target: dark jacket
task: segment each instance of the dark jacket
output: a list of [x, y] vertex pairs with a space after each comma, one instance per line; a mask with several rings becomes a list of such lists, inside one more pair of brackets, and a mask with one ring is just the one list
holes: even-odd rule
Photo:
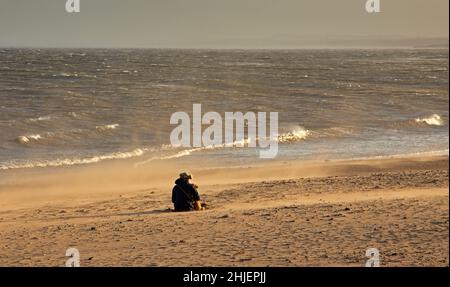
[[172, 201], [174, 205], [176, 211], [189, 211], [194, 209], [194, 201], [200, 200], [199, 194], [197, 190], [194, 185], [183, 179], [181, 177], [175, 181], [175, 185], [172, 191]]

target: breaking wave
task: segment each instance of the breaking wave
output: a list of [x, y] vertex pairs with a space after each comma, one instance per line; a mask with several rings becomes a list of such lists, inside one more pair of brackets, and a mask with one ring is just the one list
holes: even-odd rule
[[143, 148], [139, 148], [129, 152], [117, 152], [101, 155], [83, 158], [63, 159], [59, 159], [44, 161], [45, 160], [39, 161], [21, 162], [11, 162], [0, 165], [0, 170], [17, 169], [31, 168], [42, 167], [54, 167], [67, 166], [87, 164], [96, 163], [106, 160], [119, 159], [125, 159], [142, 156], [146, 152], [150, 149]]
[[[200, 147], [181, 150], [175, 153], [167, 155], [159, 156], [155, 156], [144, 161], [136, 163], [134, 166], [136, 167], [158, 160], [166, 160], [179, 158], [183, 157], [188, 156], [194, 153], [209, 150], [214, 150], [228, 148], [243, 147], [247, 146], [251, 143], [251, 139], [247, 138], [242, 140], [238, 140], [231, 143], [225, 143], [216, 145], [212, 145]], [[291, 143], [300, 141], [306, 139], [312, 132], [301, 127], [297, 127], [291, 131], [278, 135], [277, 139], [278, 143]], [[161, 150], [165, 151], [169, 150], [179, 149], [180, 147], [169, 145], [163, 145]], [[259, 139], [256, 139], [257, 142]], [[268, 140], [268, 138], [265, 139]]]
[[443, 121], [441, 117], [439, 115], [435, 114], [431, 115], [432, 116], [421, 118], [416, 118], [415, 121], [416, 123], [425, 124], [433, 126], [441, 126], [443, 125]]
[[21, 136], [17, 137], [16, 140], [18, 142], [21, 144], [28, 144], [32, 142], [37, 142], [41, 140], [42, 140], [42, 136], [39, 134], [30, 134], [32, 135]]
[[50, 116], [39, 116], [41, 117], [33, 118], [28, 119], [29, 122], [36, 122], [45, 121], [49, 121], [53, 118]]
[[19, 136], [16, 138], [16, 142], [22, 145], [28, 146], [34, 144], [39, 144], [43, 145], [48, 144], [66, 144], [73, 141], [77, 141], [83, 139], [99, 137], [101, 133], [112, 131], [118, 128], [120, 124], [108, 124], [110, 125], [97, 126], [93, 129], [72, 129], [68, 130], [51, 132], [47, 132], [39, 134], [28, 134]]
[[113, 130], [119, 127], [119, 124], [108, 124], [110, 125], [96, 126], [96, 130], [101, 131]]
[[280, 135], [278, 137], [278, 142], [281, 143], [291, 143], [300, 141], [305, 139], [313, 133], [309, 130], [307, 130], [302, 127], [297, 127], [291, 131]]

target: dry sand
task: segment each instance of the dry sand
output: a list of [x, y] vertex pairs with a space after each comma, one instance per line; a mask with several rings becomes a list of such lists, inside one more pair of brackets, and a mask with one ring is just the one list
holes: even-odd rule
[[364, 266], [366, 248], [373, 247], [380, 249], [381, 266], [447, 266], [449, 262], [449, 221], [448, 156], [437, 157], [325, 162], [279, 162], [249, 167], [191, 169], [200, 188], [201, 195], [205, 196], [211, 208], [200, 212], [177, 213], [166, 211], [170, 206], [170, 193], [174, 177], [181, 168], [175, 163], [155, 163], [135, 169], [131, 162], [113, 162], [88, 166], [66, 168], [0, 171], [0, 266], [64, 266], [66, 248], [75, 247], [81, 252], [81, 266]]

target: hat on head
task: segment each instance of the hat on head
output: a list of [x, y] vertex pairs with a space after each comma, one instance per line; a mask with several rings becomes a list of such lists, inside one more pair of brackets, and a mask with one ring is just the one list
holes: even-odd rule
[[191, 173], [187, 172], [183, 172], [179, 174], [180, 178], [185, 179], [192, 179], [192, 177]]

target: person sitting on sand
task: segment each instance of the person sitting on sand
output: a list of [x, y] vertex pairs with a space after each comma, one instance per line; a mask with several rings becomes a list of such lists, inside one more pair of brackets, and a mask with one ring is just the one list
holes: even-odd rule
[[200, 198], [199, 194], [197, 190], [198, 186], [190, 182], [192, 175], [188, 172], [182, 172], [179, 176], [179, 178], [175, 181], [175, 185], [172, 190], [172, 201], [174, 205], [175, 211], [185, 211], [200, 210], [202, 205], [199, 206], [200, 202]]

